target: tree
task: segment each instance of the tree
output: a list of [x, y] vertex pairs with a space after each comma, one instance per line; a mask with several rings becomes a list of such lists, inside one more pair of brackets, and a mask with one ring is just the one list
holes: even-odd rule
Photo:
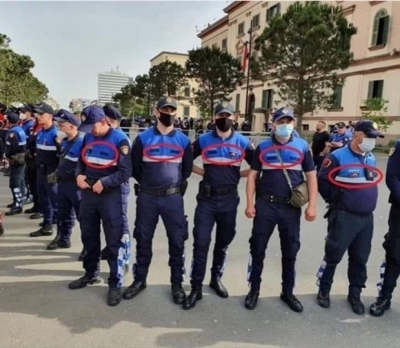
[[206, 47], [189, 51], [189, 57], [186, 63], [186, 68], [188, 77], [195, 79], [199, 85], [198, 89], [193, 89], [195, 96], [195, 104], [203, 111], [207, 110], [209, 116], [213, 115], [213, 109], [216, 102], [223, 101], [231, 101], [229, 95], [235, 90], [238, 85], [241, 85], [244, 75], [241, 69], [241, 65], [239, 61], [231, 55], [222, 51], [218, 48], [210, 48]]
[[392, 121], [388, 120], [383, 114], [387, 111], [387, 105], [390, 101], [380, 98], [370, 98], [363, 101], [364, 105], [362, 113], [363, 114], [363, 118], [368, 119], [376, 123], [379, 129], [386, 132], [390, 125], [392, 125]]
[[293, 108], [298, 118], [298, 126], [301, 127], [303, 114], [316, 108], [327, 108], [332, 104], [333, 92], [334, 88], [344, 82], [337, 78], [335, 71], [349, 67], [353, 60], [353, 55], [350, 51], [351, 38], [358, 30], [344, 17], [342, 8], [314, 1], [311, 2], [298, 2], [288, 7], [287, 11], [282, 16], [278, 15], [270, 19], [264, 31], [256, 41], [255, 49], [262, 53], [258, 60], [251, 59], [251, 70], [254, 77], [262, 81], [269, 80], [277, 86], [279, 96], [282, 102]]
[[116, 94], [113, 96], [113, 100], [117, 105], [123, 115], [130, 116], [132, 116], [134, 112], [135, 103], [136, 103], [135, 97], [132, 93], [132, 89], [133, 85], [127, 85], [121, 89], [121, 92]]
[[151, 68], [149, 72], [149, 77], [151, 81], [153, 88], [153, 92], [154, 96], [158, 99], [165, 95], [172, 96], [179, 98], [182, 88], [187, 85], [186, 70], [180, 65], [175, 62], [171, 62], [167, 60]]

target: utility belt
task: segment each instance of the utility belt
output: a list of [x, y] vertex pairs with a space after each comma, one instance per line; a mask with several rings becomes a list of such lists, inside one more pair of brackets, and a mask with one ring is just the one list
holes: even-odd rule
[[211, 198], [212, 196], [221, 195], [226, 195], [237, 192], [237, 186], [234, 186], [222, 188], [212, 188], [210, 184], [200, 181], [199, 186], [199, 193], [203, 195], [207, 198]]
[[59, 183], [76, 183], [76, 177], [74, 176], [68, 176], [64, 177], [59, 177]]
[[257, 192], [257, 197], [261, 198], [268, 202], [272, 203], [281, 204], [290, 204], [290, 197], [280, 197], [266, 194], [261, 192]]
[[140, 192], [148, 194], [154, 196], [160, 196], [158, 197], [169, 196], [178, 193], [184, 196], [185, 193], [188, 185], [188, 184], [187, 180], [179, 186], [166, 189], [153, 189], [145, 187], [143, 187], [138, 184], [134, 184], [134, 188], [135, 196], [138, 196]]
[[[113, 192], [119, 188], [119, 186], [117, 187], [111, 187], [103, 188], [101, 194], [109, 194]], [[96, 182], [101, 179], [85, 179], [85, 182], [92, 188], [96, 183]]]

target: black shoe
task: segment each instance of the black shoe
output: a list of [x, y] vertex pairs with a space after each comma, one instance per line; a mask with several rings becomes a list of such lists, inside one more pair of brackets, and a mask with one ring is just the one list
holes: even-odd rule
[[102, 280], [98, 277], [89, 277], [85, 275], [85, 276], [82, 277], [71, 282], [68, 286], [70, 290], [80, 289], [86, 287], [87, 285], [91, 285], [100, 283], [101, 281]]
[[202, 287], [200, 286], [193, 286], [191, 291], [189, 295], [187, 296], [182, 308], [185, 310], [188, 310], [194, 308], [196, 304], [196, 302], [202, 299]]
[[19, 214], [23, 213], [22, 212], [22, 208], [11, 208], [9, 211], [5, 212], [6, 217], [7, 216], [11, 216]]
[[258, 300], [259, 296], [259, 291], [250, 290], [250, 291], [246, 297], [245, 300], [245, 308], [251, 310], [253, 310], [257, 305]]
[[147, 287], [147, 286], [146, 282], [138, 281], [135, 280], [125, 291], [124, 290], [123, 297], [126, 301], [127, 300], [133, 299], [136, 295]]
[[292, 311], [299, 313], [303, 312], [303, 307], [300, 301], [291, 293], [281, 293], [280, 298], [281, 300], [287, 304]]
[[77, 260], [82, 262], [87, 253], [85, 249], [83, 249], [80, 254], [78, 258], [79, 259]]
[[358, 315], [363, 315], [365, 312], [365, 308], [359, 297], [352, 296], [348, 295], [347, 300], [351, 306], [353, 312]]
[[108, 250], [106, 246], [101, 252], [101, 260], [107, 260], [107, 250]]
[[37, 209], [34, 205], [33, 207], [25, 210], [24, 213], [27, 214], [33, 214], [38, 213]]
[[[57, 220], [53, 220], [52, 225], [57, 225]], [[44, 222], [40, 222], [42, 223], [39, 223], [39, 227], [43, 227], [44, 226]]]
[[329, 292], [325, 293], [319, 291], [317, 297], [317, 302], [320, 307], [325, 308], [329, 308], [330, 306], [330, 296]]
[[15, 205], [12, 203], [11, 203], [6, 206], [7, 208], [11, 208]]
[[172, 284], [171, 287], [173, 302], [178, 305], [182, 305], [184, 302], [186, 298], [186, 294], [181, 284], [180, 283], [178, 284]]
[[53, 235], [52, 225], [48, 225], [46, 226], [42, 227], [38, 230], [29, 234], [30, 237], [34, 237], [49, 236]]
[[58, 235], [47, 247], [47, 250], [56, 250], [62, 248], [69, 248], [71, 247], [71, 243], [70, 242], [62, 241]]
[[213, 289], [216, 293], [219, 296], [223, 298], [228, 298], [229, 296], [229, 294], [227, 290], [221, 281], [221, 278], [217, 277], [219, 278], [212, 278], [209, 285], [211, 289]]
[[378, 298], [377, 298], [376, 302], [371, 305], [370, 310], [369, 312], [371, 316], [378, 317], [383, 316], [385, 311], [390, 309], [391, 305], [391, 301], [380, 297]]
[[116, 306], [121, 302], [122, 298], [121, 289], [117, 288], [110, 288], [109, 291], [108, 295], [107, 304], [110, 306]]
[[43, 214], [39, 212], [37, 212], [33, 214], [28, 218], [33, 219], [39, 219], [43, 218]]
[[4, 229], [2, 225], [0, 223], [0, 235], [1, 237], [4, 233]]

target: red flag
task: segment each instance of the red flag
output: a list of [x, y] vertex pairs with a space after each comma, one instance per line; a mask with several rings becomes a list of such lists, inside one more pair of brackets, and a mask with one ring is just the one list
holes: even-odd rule
[[245, 45], [244, 46], [243, 51], [242, 64], [242, 68], [243, 72], [246, 72], [247, 66], [248, 52], [248, 48], [247, 44]]

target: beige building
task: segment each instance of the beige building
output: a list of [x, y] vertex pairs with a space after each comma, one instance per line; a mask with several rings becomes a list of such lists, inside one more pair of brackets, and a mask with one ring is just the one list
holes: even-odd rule
[[[392, 138], [400, 135], [400, 2], [394, 1], [330, 1], [335, 4], [343, 7], [346, 18], [358, 29], [358, 33], [352, 37], [351, 49], [354, 54], [354, 63], [348, 69], [337, 72], [341, 77], [345, 78], [345, 83], [342, 89], [337, 91], [335, 103], [335, 108], [327, 110], [316, 110], [303, 116], [303, 130], [313, 130], [318, 120], [324, 120], [329, 126], [341, 121], [357, 120], [362, 116], [363, 102], [366, 98], [379, 97], [389, 100], [386, 117], [394, 122], [387, 132], [387, 138]], [[198, 36], [202, 41], [202, 47], [216, 46], [226, 50], [234, 56], [242, 57], [243, 45], [249, 38], [248, 30], [253, 22], [253, 39], [260, 35], [267, 24], [267, 20], [276, 13], [282, 13], [294, 2], [290, 1], [235, 1], [224, 9], [225, 16], [202, 31]], [[275, 88], [270, 82], [250, 81], [253, 86], [256, 100], [256, 107], [262, 107], [266, 109], [275, 108], [280, 105]], [[246, 85], [236, 89], [231, 97], [236, 108], [243, 116], [245, 108]], [[260, 130], [262, 122], [255, 122], [256, 130]]]
[[[177, 113], [178, 117], [191, 117], [195, 118], [200, 117], [199, 111], [195, 104], [194, 99], [193, 89], [198, 88], [198, 84], [193, 80], [188, 80], [188, 84], [180, 91], [176, 97], [178, 105]], [[167, 52], [163, 51], [156, 56], [150, 60], [151, 68], [163, 62], [167, 61], [174, 62], [184, 67], [186, 62], [188, 58], [188, 54], [172, 52]]]

